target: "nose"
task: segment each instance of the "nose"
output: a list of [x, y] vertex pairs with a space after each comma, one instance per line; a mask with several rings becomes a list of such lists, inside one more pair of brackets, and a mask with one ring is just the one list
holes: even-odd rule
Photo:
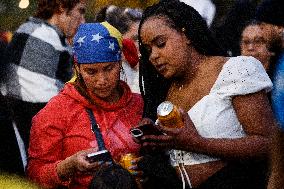
[[251, 43], [247, 44], [247, 49], [250, 50], [254, 50], [254, 45], [251, 41]]
[[98, 87], [102, 87], [106, 85], [108, 82], [108, 78], [106, 74], [101, 72], [99, 72], [96, 78], [95, 82]]
[[153, 47], [151, 50], [149, 58], [150, 62], [152, 62], [154, 65], [159, 56], [159, 52], [158, 52], [157, 48]]

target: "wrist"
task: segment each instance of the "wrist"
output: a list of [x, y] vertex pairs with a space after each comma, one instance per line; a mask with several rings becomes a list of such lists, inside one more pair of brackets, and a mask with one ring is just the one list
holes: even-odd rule
[[71, 157], [69, 157], [64, 160], [63, 160], [57, 164], [56, 170], [59, 178], [61, 178], [59, 179], [65, 182], [66, 181], [72, 180], [71, 179], [73, 176], [75, 172], [74, 170], [75, 170], [73, 162]]

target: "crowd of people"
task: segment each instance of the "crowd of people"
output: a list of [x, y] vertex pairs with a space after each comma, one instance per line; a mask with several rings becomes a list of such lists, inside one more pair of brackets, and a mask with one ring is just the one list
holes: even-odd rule
[[[273, 189], [281, 188], [284, 184], [284, 84], [283, 54], [284, 42], [284, 3], [280, 0], [263, 0], [253, 5], [249, 16], [242, 17], [235, 32], [230, 34], [238, 39], [237, 42], [223, 41], [231, 36], [225, 36], [220, 40], [220, 29], [234, 23], [236, 18], [230, 20], [230, 14], [240, 11], [235, 7], [242, 4], [252, 5], [251, 1], [237, 1], [228, 14], [223, 25], [212, 26], [218, 10], [212, 1], [207, 0], [197, 5], [194, 1], [184, 0], [162, 0], [144, 9], [121, 7], [110, 5], [102, 8], [95, 16], [93, 22], [86, 23], [85, 16], [87, 0], [38, 0], [38, 7], [35, 15], [31, 17], [14, 32], [11, 42], [0, 42], [1, 91], [0, 98], [1, 145], [0, 169], [2, 174], [17, 174], [13, 179], [36, 188], [114, 188], [137, 189], [167, 188], [230, 189], [238, 188]], [[182, 118], [182, 127], [167, 127], [160, 122], [157, 116], [157, 108], [163, 101], [169, 101], [176, 107]], [[144, 135], [137, 140], [129, 130], [145, 125], [156, 128], [160, 132]], [[132, 157], [126, 167], [125, 159], [128, 155]]]

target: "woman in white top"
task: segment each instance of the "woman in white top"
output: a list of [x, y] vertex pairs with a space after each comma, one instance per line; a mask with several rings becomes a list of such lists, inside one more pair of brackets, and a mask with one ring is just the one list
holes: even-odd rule
[[161, 2], [146, 9], [139, 28], [139, 34], [141, 57], [140, 73], [143, 86], [141, 92], [145, 102], [144, 116], [156, 120], [156, 107], [164, 100], [170, 101], [188, 113], [184, 115], [184, 127], [179, 129], [168, 129], [158, 126], [166, 135], [157, 136], [149, 135], [142, 138], [143, 147], [169, 149], [171, 163], [176, 169], [185, 187], [214, 188], [265, 188], [265, 180], [258, 177], [260, 173], [243, 166], [246, 162], [262, 160], [267, 157], [269, 145], [269, 135], [274, 124], [273, 117], [266, 93], [271, 89], [272, 84], [261, 63], [253, 57], [242, 56], [229, 58], [220, 49], [212, 37], [203, 19], [193, 8], [177, 0], [170, 0]]

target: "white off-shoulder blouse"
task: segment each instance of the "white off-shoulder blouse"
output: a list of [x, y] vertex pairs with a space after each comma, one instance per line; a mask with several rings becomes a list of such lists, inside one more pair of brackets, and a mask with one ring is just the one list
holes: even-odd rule
[[[194, 105], [188, 112], [188, 113], [198, 132], [202, 137], [209, 138], [240, 138], [246, 135], [238, 119], [232, 103], [232, 97], [239, 95], [244, 95], [257, 92], [263, 90], [267, 92], [272, 89], [272, 83], [261, 63], [256, 59], [252, 57], [240, 56], [231, 58], [224, 64], [220, 73], [209, 94], [205, 96]], [[219, 158], [196, 153], [177, 150], [170, 150], [169, 152], [172, 166], [178, 166], [180, 162], [185, 165], [191, 165], [204, 163], [219, 160]]]

